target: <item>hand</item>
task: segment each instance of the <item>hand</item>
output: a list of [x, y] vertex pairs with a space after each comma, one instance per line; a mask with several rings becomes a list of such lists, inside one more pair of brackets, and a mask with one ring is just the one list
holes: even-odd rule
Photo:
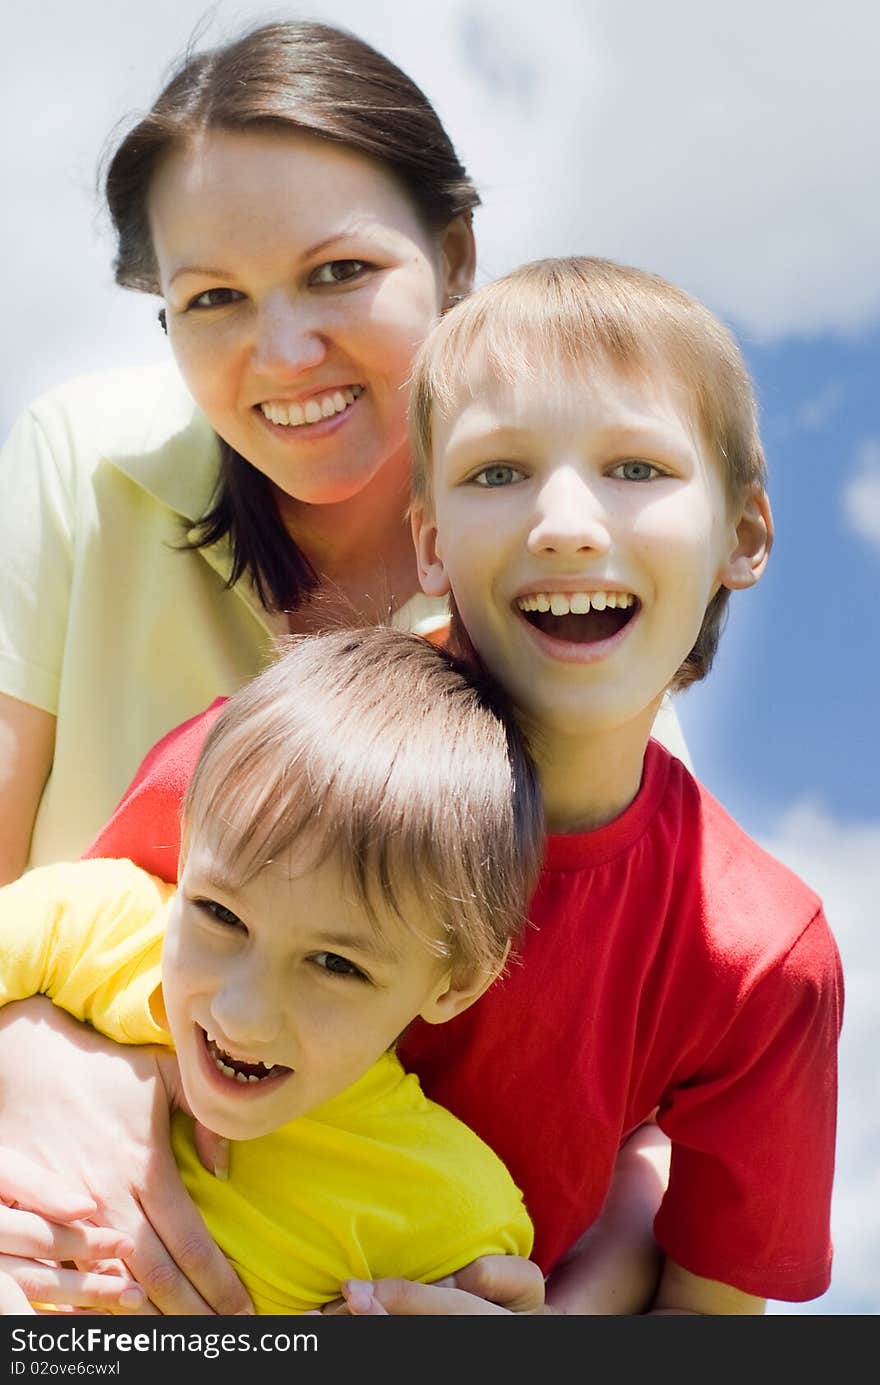
[[126, 1234], [134, 1247], [125, 1257], [126, 1268], [145, 1290], [149, 1301], [136, 1312], [169, 1314], [229, 1314], [253, 1312], [247, 1293], [207, 1230], [179, 1176], [170, 1147], [168, 1098], [157, 1049], [118, 1046], [74, 1021], [42, 997], [6, 1007], [0, 1015], [0, 1144], [64, 1176], [66, 1186], [81, 1190], [95, 1210], [90, 1219]]
[[145, 1293], [128, 1274], [106, 1274], [62, 1267], [61, 1261], [75, 1261], [80, 1266], [127, 1256], [133, 1248], [131, 1238], [112, 1229], [85, 1224], [97, 1211], [95, 1202], [11, 1149], [0, 1149], [0, 1315], [34, 1313], [32, 1303], [113, 1311], [137, 1310], [145, 1305]]
[[514, 1255], [489, 1255], [478, 1259], [453, 1275], [432, 1284], [424, 1284], [402, 1279], [389, 1278], [370, 1281], [348, 1280], [343, 1285], [343, 1299], [325, 1307], [324, 1313], [360, 1315], [483, 1315], [516, 1314], [542, 1315], [549, 1312], [544, 1303], [544, 1279], [539, 1267], [532, 1261]]

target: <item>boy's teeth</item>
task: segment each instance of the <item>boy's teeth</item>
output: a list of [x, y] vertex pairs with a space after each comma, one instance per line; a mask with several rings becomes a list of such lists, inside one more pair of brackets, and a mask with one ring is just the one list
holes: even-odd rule
[[525, 612], [550, 612], [555, 616], [563, 616], [569, 614], [588, 614], [591, 608], [600, 611], [609, 608], [626, 609], [633, 605], [635, 598], [630, 593], [597, 591], [588, 593], [584, 592], [570, 593], [537, 593], [519, 598], [516, 605]]
[[208, 1038], [208, 1048], [215, 1065], [226, 1077], [242, 1083], [258, 1082], [271, 1073], [272, 1069], [257, 1061], [248, 1064], [248, 1066], [258, 1066], [264, 1069], [262, 1076], [257, 1074], [247, 1074], [233, 1067], [220, 1056], [223, 1051], [217, 1045], [213, 1039]]
[[259, 407], [266, 418], [271, 422], [285, 426], [296, 427], [317, 422], [341, 412], [358, 398], [363, 392], [363, 385], [355, 385], [342, 389], [329, 392], [325, 395], [314, 396], [303, 405], [295, 402], [271, 401], [261, 403]]

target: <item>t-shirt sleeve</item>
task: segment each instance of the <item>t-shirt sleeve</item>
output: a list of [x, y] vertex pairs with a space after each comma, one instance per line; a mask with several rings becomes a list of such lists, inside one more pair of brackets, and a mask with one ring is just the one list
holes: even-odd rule
[[171, 730], [147, 753], [109, 821], [84, 853], [85, 858], [128, 858], [152, 875], [168, 882], [176, 883], [180, 845], [180, 817], [183, 800], [204, 740], [228, 698], [218, 698], [206, 710]]
[[49, 433], [35, 411], [28, 411], [18, 420], [0, 453], [0, 552], [3, 556], [3, 578], [0, 584], [0, 691], [55, 715], [57, 708], [72, 578], [75, 511], [69, 449], [64, 446], [64, 428], [56, 427]]
[[796, 1301], [815, 1298], [829, 1286], [831, 1263], [830, 1208], [834, 1163], [837, 1102], [837, 1050], [842, 1017], [843, 981], [838, 950], [820, 909], [785, 956], [753, 985], [701, 1070], [672, 1092], [657, 1118], [673, 1144], [669, 1186], [655, 1222], [655, 1236], [666, 1255], [696, 1275], [722, 1281], [757, 1297]]
[[122, 1043], [170, 1043], [168, 1035], [154, 1020], [149, 1001], [160, 984], [160, 961], [164, 922], [163, 908], [174, 890], [126, 861], [92, 861], [37, 867], [0, 891], [0, 1005], [43, 993], [77, 1019], [91, 1023], [98, 1031]]

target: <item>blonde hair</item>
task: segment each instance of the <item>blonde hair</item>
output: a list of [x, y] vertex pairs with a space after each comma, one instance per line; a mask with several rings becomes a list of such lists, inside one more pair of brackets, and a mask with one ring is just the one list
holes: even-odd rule
[[[675, 376], [688, 393], [701, 434], [720, 466], [729, 504], [734, 507], [766, 484], [766, 464], [759, 434], [756, 402], [751, 378], [737, 342], [725, 325], [698, 300], [656, 275], [604, 259], [573, 257], [532, 261], [472, 294], [440, 320], [418, 352], [413, 367], [409, 414], [413, 461], [413, 502], [430, 511], [432, 504], [432, 431], [435, 414], [448, 413], [462, 397], [472, 397], [487, 378], [510, 382], [539, 377], [548, 365], [566, 367], [608, 364], [628, 372], [663, 372]], [[730, 592], [722, 587], [709, 604], [697, 641], [671, 684], [678, 689], [706, 676], [716, 652]]]
[[183, 810], [181, 865], [195, 840], [207, 836], [224, 864], [224, 880], [231, 886], [245, 882], [301, 839], [315, 864], [336, 857], [375, 925], [380, 928], [379, 900], [419, 933], [418, 923], [406, 915], [413, 902], [442, 940], [427, 940], [437, 953], [461, 968], [497, 970], [523, 922], [542, 858], [544, 825], [540, 789], [526, 743], [499, 688], [423, 638], [384, 627], [339, 630], [292, 639], [280, 658], [227, 702], [206, 739], [186, 795]]

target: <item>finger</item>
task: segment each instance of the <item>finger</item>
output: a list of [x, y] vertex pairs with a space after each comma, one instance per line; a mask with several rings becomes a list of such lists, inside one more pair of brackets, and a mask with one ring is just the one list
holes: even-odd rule
[[208, 1129], [199, 1122], [195, 1122], [193, 1131], [195, 1148], [200, 1161], [206, 1170], [222, 1181], [228, 1177], [230, 1154], [230, 1141]]
[[351, 1314], [356, 1315], [390, 1315], [387, 1309], [383, 1307], [374, 1293], [372, 1284], [364, 1281], [350, 1280], [343, 1285], [343, 1293]]
[[36, 1312], [29, 1302], [27, 1296], [15, 1281], [4, 1272], [0, 1272], [0, 1315], [32, 1315]]
[[0, 1150], [0, 1185], [3, 1201], [9, 1203], [15, 1202], [56, 1222], [65, 1222], [93, 1216], [96, 1210], [96, 1203], [89, 1194], [68, 1183], [58, 1175], [36, 1164], [16, 1151], [5, 1147]]
[[11, 1278], [29, 1303], [34, 1304], [67, 1306], [123, 1313], [139, 1312], [146, 1303], [146, 1296], [138, 1284], [128, 1276], [96, 1274], [11, 1256], [2, 1256], [2, 1278]]
[[56, 1260], [98, 1261], [113, 1257], [126, 1257], [133, 1248], [132, 1238], [111, 1228], [89, 1226], [85, 1224], [61, 1224], [22, 1209], [0, 1208], [0, 1245], [5, 1253], [25, 1257]]
[[[509, 1312], [506, 1308], [457, 1289], [447, 1288], [400, 1279], [388, 1278], [366, 1283], [362, 1281], [345, 1281], [343, 1292], [350, 1303], [352, 1293], [359, 1296], [368, 1294], [383, 1311], [390, 1315], [500, 1315]], [[358, 1301], [365, 1302], [366, 1298], [362, 1297]]]
[[246, 1290], [224, 1254], [216, 1244], [179, 1176], [171, 1155], [158, 1162], [142, 1199], [142, 1207], [150, 1225], [134, 1235], [135, 1249], [126, 1259], [131, 1271], [163, 1314], [231, 1315], [254, 1314], [253, 1305]]
[[498, 1254], [480, 1257], [440, 1283], [453, 1285], [458, 1289], [500, 1305], [509, 1312], [524, 1314], [539, 1314], [543, 1312], [545, 1297], [545, 1281], [539, 1266], [529, 1259], [513, 1255]]

